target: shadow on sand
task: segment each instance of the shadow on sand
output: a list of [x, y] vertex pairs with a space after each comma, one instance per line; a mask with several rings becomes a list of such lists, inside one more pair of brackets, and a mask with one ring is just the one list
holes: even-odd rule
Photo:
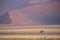
[[0, 16], [0, 24], [10, 24], [12, 22], [10, 18], [8, 13], [4, 14], [6, 15]]

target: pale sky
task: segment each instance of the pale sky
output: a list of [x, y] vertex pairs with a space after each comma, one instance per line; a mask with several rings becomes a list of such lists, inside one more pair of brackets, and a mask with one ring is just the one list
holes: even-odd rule
[[27, 4], [28, 0], [0, 0], [0, 12], [1, 10], [0, 15], [1, 16], [10, 10], [13, 9], [20, 7], [22, 7], [22, 6]]

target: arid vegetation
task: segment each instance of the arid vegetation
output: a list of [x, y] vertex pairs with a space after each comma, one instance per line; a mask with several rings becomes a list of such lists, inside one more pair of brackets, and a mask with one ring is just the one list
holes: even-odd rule
[[0, 38], [0, 40], [60, 40], [60, 38]]

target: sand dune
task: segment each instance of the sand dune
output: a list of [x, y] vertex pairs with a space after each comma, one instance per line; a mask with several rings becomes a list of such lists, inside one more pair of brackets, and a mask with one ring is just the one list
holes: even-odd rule
[[60, 8], [59, 10], [60, 6], [60, 4], [59, 6], [60, 2], [50, 2], [48, 3], [41, 4], [31, 5], [20, 9], [16, 9], [9, 12], [9, 15], [12, 21], [12, 24], [17, 25], [15, 24], [20, 25], [18, 24], [23, 25], [33, 25], [36, 24], [34, 25], [45, 24], [60, 24], [60, 20], [59, 22], [60, 16]]
[[[44, 25], [44, 24], [47, 24], [47, 25], [49, 24], [50, 25], [52, 24], [52, 25], [55, 25], [55, 24], [60, 24], [60, 1], [58, 2], [58, 1], [54, 1], [54, 2], [47, 2], [47, 3], [42, 3], [42, 4], [39, 3], [39, 4], [28, 4], [26, 3], [27, 5], [21, 8], [21, 7], [19, 8], [18, 6], [16, 9], [11, 10], [9, 9], [9, 11], [7, 12], [6, 15], [0, 16], [0, 24], [11, 24], [11, 25]], [[3, 6], [4, 7], [3, 9], [4, 11], [5, 7], [7, 7], [6, 11], [8, 9], [8, 4], [5, 3], [7, 6], [5, 6], [5, 7]], [[11, 4], [9, 3], [10, 5], [9, 7], [11, 7], [14, 8], [14, 4], [12, 4], [12, 6], [11, 6]], [[18, 4], [19, 3], [19, 1], [16, 2]], [[13, 1], [12, 2], [13, 3]], [[22, 0], [23, 1], [23, 0]], [[9, 2], [9, 1], [8, 2]], [[25, 2], [24, 2], [25, 3]], [[19, 6], [19, 5], [18, 5]], [[2, 7], [2, 6], [1, 6]], [[13, 7], [12, 6], [13, 6]]]

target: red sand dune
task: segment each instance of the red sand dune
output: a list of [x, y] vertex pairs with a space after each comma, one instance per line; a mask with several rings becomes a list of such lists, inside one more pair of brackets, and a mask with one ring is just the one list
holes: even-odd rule
[[[30, 18], [26, 16], [25, 13], [31, 11], [38, 11], [46, 14], [49, 13], [51, 15], [53, 15], [57, 13], [58, 12], [60, 12], [60, 8], [59, 10], [60, 6], [60, 4], [59, 6], [60, 2], [48, 2], [50, 3], [39, 4], [35, 5], [31, 5], [20, 9], [16, 9], [9, 12], [9, 15], [12, 20], [12, 24], [19, 24], [23, 25], [34, 24], [34, 22], [35, 20], [28, 19]], [[55, 12], [52, 14], [50, 13]], [[38, 13], [37, 15], [39, 15]], [[42, 23], [41, 22], [41, 24], [42, 24]]]
[[[12, 22], [10, 23], [12, 24], [16, 25], [15, 24], [25, 25], [36, 24], [38, 22], [36, 20], [38, 19], [31, 19], [28, 17], [27, 16], [25, 13], [32, 11], [34, 11], [41, 12], [36, 14], [36, 15], [40, 15], [42, 12], [44, 14], [48, 14], [48, 12], [50, 16], [53, 15], [57, 15], [55, 14], [59, 12], [60, 14], [60, 8], [59, 10], [60, 6], [60, 2], [50, 2], [41, 4], [32, 5], [22, 8], [18, 9], [14, 9], [14, 10], [8, 12], [9, 16], [10, 17]], [[42, 21], [41, 24], [43, 24]], [[53, 14], [52, 15], [52, 13], [53, 13]]]

